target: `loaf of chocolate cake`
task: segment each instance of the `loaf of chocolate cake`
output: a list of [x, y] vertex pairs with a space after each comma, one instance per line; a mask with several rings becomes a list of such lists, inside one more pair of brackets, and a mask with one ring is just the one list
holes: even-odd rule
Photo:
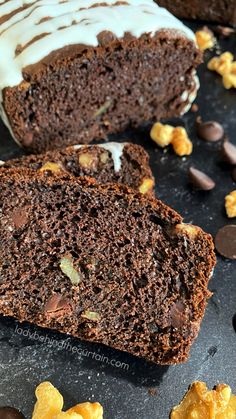
[[159, 6], [152, 0], [101, 1], [95, 0], [62, 1], [58, 0], [44, 1], [39, 0], [20, 2], [10, 1], [0, 3], [0, 56], [5, 58], [0, 60], [0, 114], [17, 142], [35, 152], [80, 143], [88, 143], [93, 139], [106, 138], [109, 133], [123, 132], [126, 128], [137, 126], [148, 120], [155, 120], [182, 114], [188, 110], [197, 93], [198, 85], [196, 69], [201, 60], [201, 55], [196, 46], [193, 32], [185, 26], [167, 11]]
[[173, 0], [157, 0], [157, 3], [161, 6], [165, 7], [172, 13], [181, 18], [192, 19], [198, 19], [208, 21], [218, 22], [224, 24], [236, 26], [236, 1], [234, 0]]
[[65, 174], [56, 175], [49, 172], [39, 173], [29, 169], [17, 169], [0, 170], [0, 313], [5, 316], [13, 316], [20, 321], [29, 321], [41, 326], [57, 330], [89, 341], [102, 343], [161, 364], [173, 364], [186, 361], [192, 342], [196, 338], [209, 296], [208, 285], [215, 262], [212, 238], [198, 227], [183, 224], [181, 216], [160, 201], [153, 198], [148, 199], [128, 187], [116, 184], [100, 184], [86, 177], [75, 178]]
[[106, 144], [92, 145], [77, 145], [44, 153], [39, 155], [29, 155], [0, 163], [1, 168], [11, 168], [16, 167], [29, 168], [38, 171], [64, 172], [69, 173], [77, 177], [82, 176], [87, 176], [94, 177], [98, 183], [107, 183], [112, 182], [125, 184], [139, 191], [144, 194], [154, 194], [154, 185], [155, 183], [149, 163], [149, 156], [142, 146], [129, 143], [119, 143], [111, 142]]

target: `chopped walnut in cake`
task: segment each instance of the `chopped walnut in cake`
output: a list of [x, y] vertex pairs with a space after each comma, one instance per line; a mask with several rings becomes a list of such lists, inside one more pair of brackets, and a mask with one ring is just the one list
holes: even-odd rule
[[212, 32], [207, 27], [203, 27], [201, 30], [197, 31], [195, 35], [196, 39], [196, 42], [200, 50], [204, 51], [208, 49], [213, 48], [215, 44], [215, 38]]
[[232, 394], [231, 389], [228, 385], [222, 384], [217, 385], [214, 390], [209, 390], [204, 382], [194, 382], [180, 404], [173, 409], [171, 413], [170, 419], [205, 419], [209, 418], [220, 419], [235, 419], [236, 415], [236, 396]]
[[62, 171], [63, 171], [63, 169], [61, 165], [62, 164], [60, 164], [53, 162], [46, 162], [40, 169], [40, 170], [38, 171], [43, 172], [49, 171], [54, 173], [58, 173]]
[[145, 195], [146, 194], [151, 193], [153, 190], [154, 184], [154, 180], [150, 178], [144, 178], [140, 186], [139, 187], [139, 191], [140, 193]]
[[179, 156], [183, 156], [190, 155], [193, 149], [193, 145], [184, 127], [173, 127], [169, 125], [164, 125], [158, 122], [153, 125], [150, 134], [152, 140], [156, 142], [159, 146], [163, 148], [171, 144], [175, 152]]
[[236, 190], [234, 190], [225, 197], [225, 207], [228, 218], [232, 218], [236, 217]]
[[63, 398], [59, 391], [49, 382], [43, 382], [37, 387], [35, 392], [37, 400], [33, 412], [32, 419], [98, 419], [103, 419], [103, 410], [102, 406], [98, 403], [91, 403], [87, 402], [78, 404], [65, 412], [62, 411], [64, 402]]
[[236, 88], [236, 61], [234, 61], [234, 55], [229, 52], [225, 52], [218, 57], [214, 57], [209, 61], [208, 65], [208, 69], [212, 71], [214, 71], [221, 75], [222, 77], [223, 84], [226, 89]]

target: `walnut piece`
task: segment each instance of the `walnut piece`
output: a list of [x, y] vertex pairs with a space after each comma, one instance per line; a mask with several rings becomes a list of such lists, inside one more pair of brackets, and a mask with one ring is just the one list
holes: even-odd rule
[[183, 224], [178, 224], [175, 226], [175, 230], [178, 235], [178, 233], [187, 234], [190, 238], [194, 238], [198, 235], [199, 231], [199, 227], [190, 224], [186, 224], [182, 223]]
[[106, 164], [109, 158], [109, 155], [107, 151], [105, 151], [100, 155], [100, 159], [103, 164]]
[[63, 171], [63, 169], [61, 165], [57, 163], [51, 162], [46, 162], [40, 169], [39, 171], [41, 172], [50, 171], [54, 173], [58, 173], [62, 171]]
[[72, 284], [72, 285], [76, 286], [80, 283], [81, 279], [81, 277], [79, 273], [74, 267], [72, 258], [69, 256], [65, 256], [60, 259], [60, 268], [63, 273], [69, 278]]
[[37, 387], [35, 392], [37, 400], [33, 412], [32, 419], [103, 419], [103, 410], [102, 406], [98, 403], [91, 403], [87, 402], [78, 404], [65, 412], [62, 411], [64, 402], [62, 395], [59, 392], [50, 382], [43, 382]]
[[100, 315], [96, 312], [90, 311], [86, 311], [80, 316], [82, 317], [92, 321], [98, 321], [100, 319]]
[[232, 218], [236, 217], [236, 190], [233, 191], [225, 197], [225, 207], [228, 218]]
[[156, 142], [156, 144], [163, 148], [171, 144], [172, 144], [174, 150], [177, 155], [182, 156], [189, 155], [192, 153], [193, 147], [192, 143], [189, 138], [185, 128], [181, 127], [173, 127], [169, 125], [164, 125], [158, 122], [153, 125], [150, 134], [151, 138]]
[[158, 122], [154, 124], [151, 130], [150, 135], [153, 141], [156, 142], [157, 145], [163, 148], [167, 146], [171, 143], [172, 139], [172, 135], [173, 133], [174, 127], [171, 126], [166, 124], [166, 125], [161, 124], [161, 123]]
[[224, 53], [218, 57], [214, 57], [209, 61], [208, 65], [208, 69], [212, 71], [214, 71], [221, 75], [222, 77], [223, 84], [226, 89], [236, 88], [236, 61], [234, 61], [234, 57], [230, 52], [226, 52]]
[[204, 28], [201, 30], [197, 31], [195, 35], [197, 44], [200, 50], [204, 51], [211, 48], [215, 45], [215, 39], [213, 34], [208, 28]]
[[182, 156], [189, 155], [192, 153], [193, 149], [193, 145], [189, 138], [185, 129], [186, 128], [180, 127], [178, 127], [174, 129], [172, 139], [172, 145], [175, 152], [178, 156]]
[[87, 169], [91, 168], [94, 162], [94, 158], [92, 154], [88, 152], [85, 152], [79, 155], [79, 163], [82, 168]]
[[139, 192], [142, 194], [146, 194], [152, 191], [152, 190], [154, 186], [154, 180], [150, 178], [144, 178], [140, 186], [139, 187]]
[[182, 402], [172, 410], [170, 418], [173, 419], [214, 419], [235, 419], [236, 415], [236, 396], [232, 394], [231, 389], [228, 385], [222, 384], [217, 385], [214, 390], [209, 390], [204, 382], [194, 382], [185, 396]]

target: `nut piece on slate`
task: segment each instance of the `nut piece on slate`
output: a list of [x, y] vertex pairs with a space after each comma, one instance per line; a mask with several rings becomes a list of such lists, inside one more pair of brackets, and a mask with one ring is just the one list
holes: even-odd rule
[[215, 245], [217, 252], [226, 258], [234, 260], [236, 259], [236, 225], [227, 225], [219, 229], [219, 230], [215, 238]]
[[[93, 403], [85, 402], [86, 403], [81, 403], [68, 410], [67, 414], [73, 415], [71, 414], [77, 414], [77, 416], [68, 416], [68, 418], [75, 419], [103, 419], [103, 410], [102, 406], [98, 403], [97, 402]], [[65, 418], [63, 416], [61, 419]]]
[[156, 142], [157, 145], [163, 148], [167, 146], [171, 143], [172, 139], [172, 135], [173, 133], [174, 127], [173, 127], [169, 125], [168, 124], [164, 125], [158, 122], [154, 124], [151, 130], [150, 135], [153, 141]]
[[198, 117], [196, 121], [196, 125], [197, 131], [198, 136], [204, 140], [211, 142], [216, 142], [222, 139], [224, 135], [224, 130], [222, 126], [218, 122], [214, 121], [210, 121], [202, 122], [202, 121], [201, 117]]
[[56, 418], [57, 416], [62, 410], [64, 402], [63, 398], [57, 389], [49, 382], [42, 382], [36, 389], [35, 396], [36, 394], [37, 401], [34, 408], [32, 419], [43, 419], [41, 418], [47, 419]]
[[140, 186], [139, 187], [139, 192], [142, 194], [146, 194], [152, 191], [154, 186], [154, 180], [150, 178], [146, 178], [145, 180], [144, 178]]
[[40, 169], [39, 171], [41, 172], [50, 171], [54, 173], [58, 173], [62, 171], [63, 171], [63, 169], [61, 165], [57, 163], [51, 162], [46, 162]]
[[191, 386], [181, 403], [172, 410], [170, 419], [198, 419], [215, 418], [234, 419], [236, 412], [236, 396], [232, 394], [231, 389], [227, 384], [218, 384], [214, 390], [208, 390], [205, 382], [194, 382]]
[[195, 35], [197, 44], [200, 50], [204, 51], [211, 48], [215, 45], [215, 39], [212, 31], [210, 31], [206, 26], [201, 29], [202, 30], [197, 31]]
[[186, 130], [182, 127], [176, 127], [173, 132], [172, 139], [172, 145], [175, 152], [178, 156], [182, 156], [189, 155], [191, 154], [193, 149], [193, 145], [189, 138], [188, 137]]
[[0, 419], [25, 419], [25, 416], [18, 410], [12, 407], [11, 407], [5, 406], [7, 407], [0, 407]]
[[230, 71], [230, 72], [224, 74], [223, 77], [223, 83], [225, 88], [227, 89], [236, 88], [236, 61], [235, 61], [231, 64]]
[[228, 218], [232, 218], [236, 217], [236, 190], [234, 191], [233, 191], [225, 197], [225, 207]]
[[225, 52], [218, 57], [214, 57], [209, 61], [207, 66], [209, 70], [214, 71], [223, 76], [223, 75], [228, 73], [230, 72], [232, 63], [234, 59], [234, 55], [229, 52]]
[[192, 167], [189, 168], [189, 174], [188, 172], [190, 182], [191, 182], [195, 189], [200, 190], [208, 191], [213, 189], [215, 186], [215, 182], [208, 176], [203, 172], [199, 170]]
[[223, 160], [227, 163], [231, 165], [236, 165], [236, 147], [231, 143], [229, 141], [225, 141], [222, 146], [221, 153]]
[[81, 313], [81, 317], [85, 318], [92, 321], [98, 321], [100, 319], [100, 315], [96, 312], [90, 311], [85, 311], [82, 315]]
[[76, 286], [80, 283], [81, 279], [81, 276], [79, 272], [75, 269], [73, 265], [73, 261], [70, 255], [69, 256], [65, 256], [60, 259], [60, 268], [63, 273], [69, 278], [72, 284], [72, 285]]
[[215, 57], [210, 60], [208, 64], [208, 69], [212, 71], [215, 71], [223, 77], [223, 84], [226, 89], [236, 88], [236, 61], [233, 61], [234, 59], [233, 55], [229, 52], [226, 52], [219, 57]]
[[36, 395], [37, 401], [35, 405], [33, 414], [31, 419], [103, 419], [103, 410], [102, 406], [98, 403], [93, 403], [87, 402], [78, 404], [65, 412], [62, 411], [64, 402], [62, 395], [59, 392], [50, 382], [43, 382], [37, 387], [36, 391]]
[[158, 122], [153, 125], [150, 134], [151, 138], [161, 147], [163, 148], [171, 144], [172, 144], [174, 150], [177, 155], [182, 156], [189, 155], [192, 153], [193, 147], [192, 143], [188, 137], [186, 130], [182, 127], [173, 127], [169, 125], [164, 125]]

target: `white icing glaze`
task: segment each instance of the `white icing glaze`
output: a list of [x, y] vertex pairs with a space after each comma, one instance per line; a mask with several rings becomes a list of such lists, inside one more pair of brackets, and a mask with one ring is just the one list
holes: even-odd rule
[[1, 160], [0, 161], [0, 167], [3, 166], [4, 166], [5, 162]]
[[[125, 4], [120, 4], [115, 0], [10, 0], [8, 1], [0, 1], [0, 17], [9, 16], [0, 26], [0, 81], [0, 114], [4, 122], [13, 134], [2, 102], [2, 92], [5, 87], [13, 87], [19, 85], [23, 80], [22, 72], [25, 67], [37, 63], [53, 52], [68, 45], [83, 44], [94, 47], [98, 46], [97, 34], [105, 30], [113, 32], [117, 38], [122, 38], [126, 32], [130, 32], [133, 36], [138, 37], [145, 33], [153, 34], [162, 29], [173, 29], [181, 32], [185, 36], [195, 42], [194, 33], [166, 10], [160, 7], [152, 0], [123, 0]], [[97, 5], [105, 1], [108, 6]]]
[[181, 98], [183, 102], [188, 102], [184, 108], [183, 109], [181, 114], [183, 115], [184, 114], [188, 112], [191, 107], [192, 103], [193, 103], [197, 96], [197, 93], [200, 87], [200, 84], [199, 79], [195, 70], [193, 72], [193, 76], [192, 87], [191, 91], [187, 91], [187, 90], [182, 93]]
[[[121, 158], [123, 154], [123, 150], [126, 144], [129, 144], [127, 143], [122, 143], [112, 142], [108, 142], [110, 143], [100, 144], [96, 144], [96, 146], [98, 146], [110, 152], [111, 153], [114, 164], [114, 168], [115, 172], [119, 172], [121, 168]], [[72, 147], [76, 150], [83, 147], [91, 147], [95, 145], [76, 145]]]
[[[117, 38], [122, 38], [126, 32], [130, 32], [133, 36], [138, 37], [145, 33], [155, 34], [158, 30], [165, 28], [183, 31], [186, 37], [194, 40], [194, 33], [164, 9], [156, 5], [153, 0], [127, 0], [128, 5], [114, 5], [117, 0], [105, 0], [109, 7], [99, 6], [91, 8], [92, 4], [99, 3], [99, 0], [71, 0], [63, 2], [55, 0], [10, 0], [0, 4], [0, 16], [13, 12], [18, 8], [33, 2], [31, 6], [17, 13], [0, 25], [0, 57], [4, 57], [0, 64], [0, 88], [17, 86], [23, 80], [22, 69], [29, 65], [35, 64], [47, 56], [52, 52], [68, 45], [83, 44], [96, 47], [98, 43], [97, 35], [104, 30], [113, 32]], [[16, 49], [19, 45], [25, 49], [16, 56]], [[43, 34], [48, 34], [40, 39], [35, 39]], [[52, 19], [42, 20], [49, 17]]]

